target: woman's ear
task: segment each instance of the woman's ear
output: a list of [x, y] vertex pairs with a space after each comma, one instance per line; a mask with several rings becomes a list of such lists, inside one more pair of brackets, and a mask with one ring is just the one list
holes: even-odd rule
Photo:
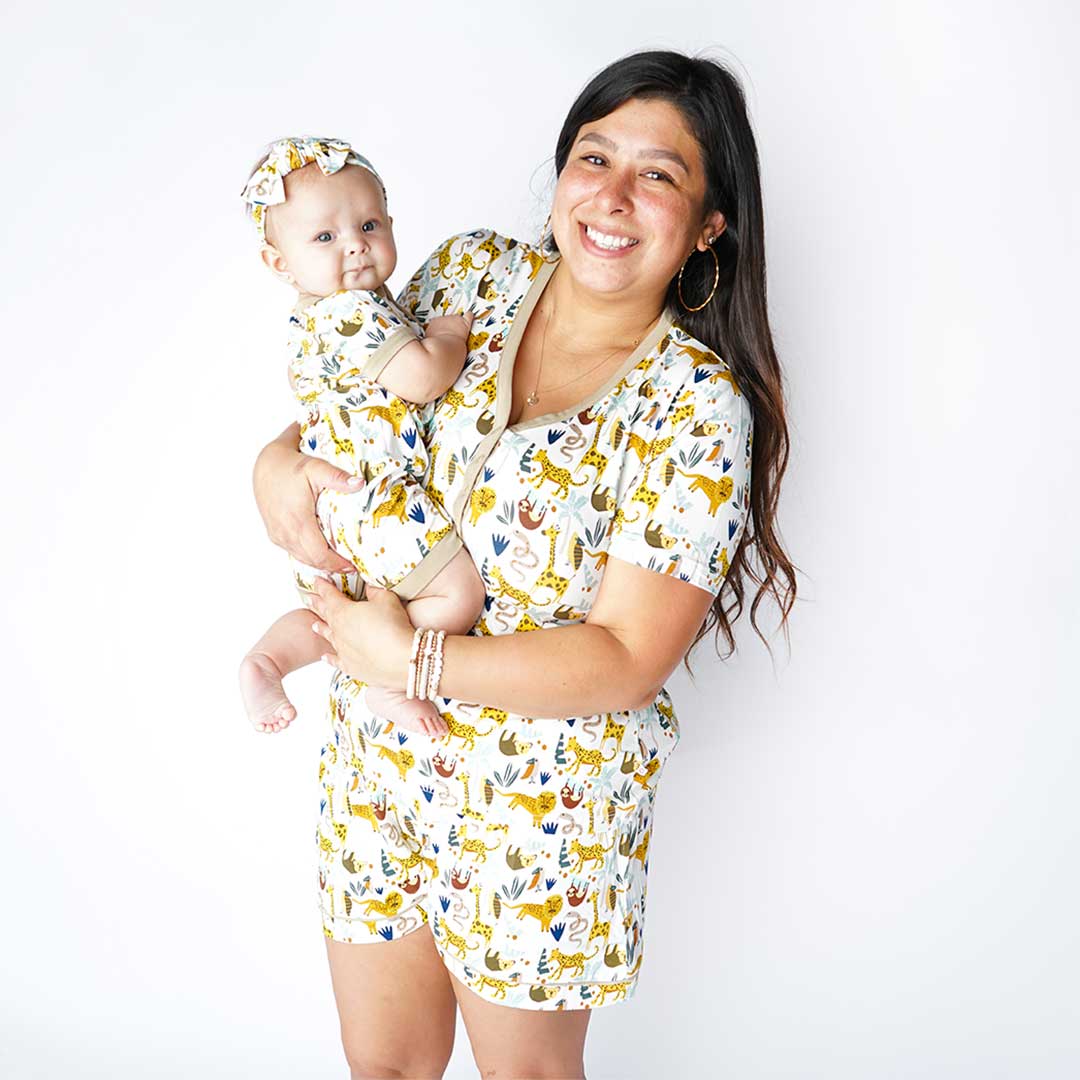
[[277, 248], [267, 242], [260, 250], [260, 255], [264, 263], [271, 272], [281, 280], [289, 284], [295, 284], [295, 278], [289, 270], [285, 258]]
[[713, 211], [708, 215], [706, 223], [698, 237], [695, 245], [697, 250], [705, 252], [726, 227], [726, 219], [720, 211]]

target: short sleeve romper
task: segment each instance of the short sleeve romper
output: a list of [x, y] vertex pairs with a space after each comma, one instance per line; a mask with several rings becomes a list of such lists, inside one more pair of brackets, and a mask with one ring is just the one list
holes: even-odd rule
[[[342, 942], [367, 943], [398, 938], [428, 923], [444, 963], [457, 978], [489, 1001], [532, 1010], [594, 1008], [630, 998], [643, 957], [647, 866], [657, 782], [680, 733], [666, 689], [646, 708], [558, 719], [524, 715], [445, 697], [437, 702], [450, 731], [441, 740], [391, 729], [366, 707], [363, 683], [336, 672], [330, 692], [331, 733], [320, 759], [319, 894], [325, 934]], [[571, 409], [508, 426], [514, 360], [526, 323], [555, 267], [527, 244], [482, 230], [452, 236], [407, 284], [398, 301], [420, 321], [471, 305], [475, 315], [466, 366], [453, 388], [421, 412], [430, 461], [426, 484], [431, 500], [446, 509], [485, 582], [488, 597], [471, 635], [536, 632], [580, 622], [588, 614], [609, 555], [717, 594], [748, 519], [752, 413], [724, 361], [682, 330], [669, 310], [605, 386]]]
[[[326, 297], [301, 296], [289, 321], [289, 375], [300, 425], [300, 450], [365, 477], [366, 484], [357, 492], [322, 491], [315, 507], [324, 535], [338, 553], [352, 562], [360, 573], [332, 575], [334, 582], [355, 600], [363, 596], [366, 581], [392, 589], [405, 601], [417, 596], [461, 548], [461, 540], [445, 513], [428, 495], [422, 482], [428, 468], [427, 451], [418, 429], [418, 407], [393, 394], [375, 380], [399, 351], [423, 333], [422, 328], [387, 295], [367, 290], [343, 290]], [[313, 576], [332, 576], [290, 559], [297, 587], [309, 590]]]

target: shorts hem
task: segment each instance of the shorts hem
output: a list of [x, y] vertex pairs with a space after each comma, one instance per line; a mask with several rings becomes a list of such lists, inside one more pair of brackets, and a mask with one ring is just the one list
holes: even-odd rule
[[320, 898], [319, 909], [324, 937], [346, 944], [377, 944], [394, 940], [400, 940], [429, 924], [425, 909], [418, 906], [406, 913], [389, 918], [385, 917], [366, 918], [363, 914], [353, 915], [331, 914]]
[[460, 982], [478, 996], [493, 1004], [532, 1011], [555, 1011], [596, 1009], [631, 1000], [637, 985], [639, 972], [637, 970], [627, 979], [614, 982], [509, 982], [475, 969], [444, 949], [436, 936], [436, 947], [448, 971]]

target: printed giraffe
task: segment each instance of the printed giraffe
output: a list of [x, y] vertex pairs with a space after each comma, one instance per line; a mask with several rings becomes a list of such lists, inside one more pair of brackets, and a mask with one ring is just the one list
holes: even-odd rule
[[533, 588], [548, 587], [554, 590], [555, 595], [549, 603], [561, 597], [569, 584], [569, 579], [556, 574], [554, 569], [556, 541], [560, 530], [554, 523], [540, 532], [549, 538], [549, 558], [547, 566], [539, 576], [534, 584]]

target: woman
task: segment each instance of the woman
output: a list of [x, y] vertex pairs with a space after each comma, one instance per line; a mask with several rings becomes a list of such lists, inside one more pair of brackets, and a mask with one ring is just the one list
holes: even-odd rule
[[[322, 583], [313, 604], [336, 671], [331, 691], [332, 733], [321, 760], [320, 896], [343, 1042], [354, 1076], [441, 1076], [452, 1049], [457, 1004], [483, 1075], [581, 1077], [589, 1010], [631, 997], [643, 957], [646, 872], [655, 790], [679, 732], [664, 681], [687, 651], [716, 623], [733, 649], [731, 623], [742, 609], [744, 570], [765, 590], [777, 598], [785, 622], [795, 595], [794, 569], [776, 539], [775, 508], [788, 450], [781, 379], [767, 320], [761, 197], [755, 145], [738, 81], [714, 61], [648, 51], [617, 61], [594, 78], [574, 103], [558, 139], [550, 231], [536, 247], [483, 231], [450, 237], [415, 274], [398, 299], [420, 319], [470, 306], [475, 314], [469, 361], [456, 386], [424, 412], [430, 493], [448, 508], [488, 588], [487, 608], [469, 635], [447, 637], [438, 700], [452, 733], [440, 740], [392, 731], [365, 707], [364, 686], [405, 687], [413, 630], [395, 593], [373, 588], [359, 605]], [[271, 538], [306, 561], [330, 570], [348, 567], [323, 542], [314, 521], [312, 493], [346, 483], [339, 470], [297, 452], [294, 426], [263, 450], [255, 471], [256, 495]], [[757, 577], [746, 564], [752, 546], [764, 573]]]

